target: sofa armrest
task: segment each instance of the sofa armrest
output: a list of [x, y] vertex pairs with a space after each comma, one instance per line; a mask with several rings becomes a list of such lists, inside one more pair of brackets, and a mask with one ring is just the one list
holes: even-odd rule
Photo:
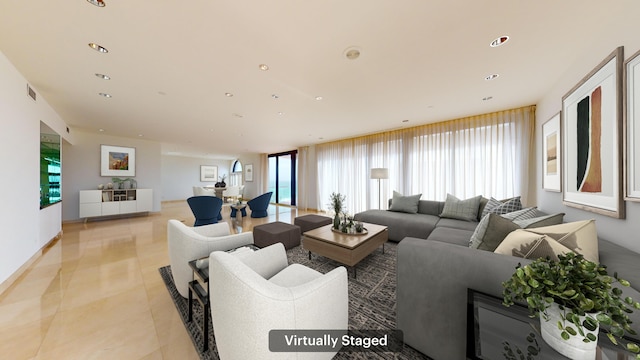
[[467, 289], [469, 288], [495, 296], [502, 297], [502, 282], [507, 280], [513, 273], [518, 263], [527, 264], [529, 260], [494, 253], [443, 242], [430, 241], [414, 238], [406, 238], [399, 243], [397, 250], [397, 327], [404, 332], [404, 339], [406, 343], [434, 359], [466, 359], [465, 339], [467, 314]]

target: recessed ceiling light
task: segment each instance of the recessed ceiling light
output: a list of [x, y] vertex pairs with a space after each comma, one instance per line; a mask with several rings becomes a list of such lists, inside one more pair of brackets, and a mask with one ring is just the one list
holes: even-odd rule
[[277, 94], [273, 94], [271, 95], [273, 99], [279, 99], [279, 96]]
[[265, 64], [260, 64], [259, 67], [260, 70], [265, 71], [269, 70], [269, 66]]
[[136, 135], [139, 137], [143, 137], [145, 135], [141, 134]]
[[359, 48], [355, 47], [349, 47], [344, 51], [344, 55], [347, 59], [351, 60], [355, 60], [358, 59], [361, 53]]
[[278, 115], [282, 116], [284, 113], [281, 111], [277, 113]]
[[401, 121], [404, 123], [406, 123], [410, 121], [406, 119]]
[[481, 100], [486, 101], [493, 99], [493, 98], [492, 96], [489, 96], [485, 97]]
[[106, 5], [104, 1], [102, 0], [86, 0], [93, 5], [100, 7], [105, 7]]
[[104, 80], [109, 80], [111, 79], [110, 76], [102, 74], [96, 73], [95, 72], [95, 76]]
[[317, 96], [316, 95], [315, 100], [319, 101], [323, 100], [323, 97], [321, 96]]
[[491, 74], [487, 76], [486, 75], [485, 80], [489, 81], [497, 78], [498, 76], [499, 78], [499, 74]]
[[102, 92], [97, 95], [99, 95], [107, 98], [111, 98], [113, 96], [107, 93], [102, 93]]
[[505, 35], [503, 36], [501, 36], [493, 40], [490, 44], [491, 47], [497, 47], [502, 45], [508, 41], [509, 40], [509, 36]]
[[97, 51], [101, 53], [108, 53], [108, 50], [102, 46], [99, 45], [95, 43], [89, 43], [88, 46]]
[[105, 130], [101, 128], [102, 129], [97, 130], [100, 132], [104, 132]]
[[234, 94], [227, 92], [225, 94], [226, 97], [233, 97], [234, 95]]

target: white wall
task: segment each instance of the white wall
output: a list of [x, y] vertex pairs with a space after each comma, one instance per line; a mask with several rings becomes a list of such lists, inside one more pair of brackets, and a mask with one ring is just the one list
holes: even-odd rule
[[80, 131], [75, 131], [76, 144], [64, 144], [62, 153], [63, 195], [63, 209], [62, 216], [64, 221], [79, 220], [79, 191], [97, 189], [99, 184], [106, 184], [112, 181], [112, 177], [101, 177], [100, 172], [100, 157], [101, 153], [100, 144], [127, 147], [136, 148], [136, 174], [133, 178], [137, 181], [137, 188], [153, 189], [153, 212], [161, 211], [161, 199], [163, 191], [161, 149], [160, 143], [139, 139], [133, 139]]
[[193, 194], [192, 186], [213, 186], [216, 182], [200, 182], [200, 166], [205, 165], [218, 166], [218, 176], [227, 175], [228, 182], [231, 163], [229, 160], [217, 160], [179, 156], [163, 155], [161, 159], [162, 163], [162, 178], [163, 188], [162, 201], [184, 200], [194, 195]]
[[0, 176], [0, 188], [4, 190], [0, 210], [0, 227], [2, 231], [0, 238], [0, 284], [7, 279], [36, 253], [61, 230], [60, 203], [42, 210], [39, 209], [40, 163], [40, 121], [45, 123], [70, 142], [74, 141], [73, 136], [66, 132], [66, 125], [35, 88], [37, 95], [37, 101], [33, 101], [27, 94], [27, 81], [0, 51], [0, 120], [4, 128], [0, 133], [0, 156], [2, 160], [2, 176]]
[[621, 11], [614, 20], [604, 26], [600, 36], [594, 39], [593, 45], [587, 52], [576, 54], [575, 61], [567, 64], [567, 71], [556, 83], [538, 104], [536, 114], [537, 121], [536, 128], [536, 185], [538, 207], [547, 212], [565, 212], [565, 221], [573, 221], [581, 219], [596, 219], [596, 226], [600, 236], [640, 253], [640, 203], [626, 202], [626, 219], [616, 219], [562, 205], [562, 193], [547, 192], [542, 189], [542, 157], [541, 142], [542, 124], [562, 109], [562, 97], [570, 90], [587, 74], [618, 46], [624, 46], [625, 59], [629, 57], [640, 49], [640, 26], [637, 20], [637, 15], [640, 10], [640, 5], [635, 5], [635, 10]]

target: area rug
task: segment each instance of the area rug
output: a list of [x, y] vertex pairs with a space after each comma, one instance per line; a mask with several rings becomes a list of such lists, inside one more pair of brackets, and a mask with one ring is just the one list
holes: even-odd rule
[[[383, 255], [381, 247], [358, 264], [356, 279], [352, 268], [348, 268], [349, 274], [349, 328], [355, 330], [361, 329], [374, 330], [394, 330], [396, 313], [396, 243], [385, 243], [385, 250]], [[201, 324], [203, 312], [198, 302], [194, 300], [194, 321], [188, 323], [188, 301], [177, 292], [172, 278], [170, 266], [166, 266], [159, 269], [161, 275], [196, 349], [203, 360], [219, 359], [211, 326], [209, 324], [209, 350], [202, 352], [203, 338], [201, 331], [196, 324]], [[320, 272], [325, 273], [341, 265], [341, 264], [327, 258], [313, 254], [311, 259], [307, 258], [309, 253], [299, 246], [286, 251], [289, 263], [299, 263], [314, 269]], [[401, 353], [350, 352], [341, 351], [333, 359], [405, 359], [409, 360], [429, 358], [405, 344]]]

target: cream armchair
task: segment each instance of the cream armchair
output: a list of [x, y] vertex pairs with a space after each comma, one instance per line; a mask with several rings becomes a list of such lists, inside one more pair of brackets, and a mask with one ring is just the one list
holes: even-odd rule
[[288, 265], [284, 247], [280, 242], [254, 252], [246, 252], [236, 255], [219, 251], [211, 253], [209, 263], [210, 302], [213, 326], [217, 347], [221, 360], [249, 359], [330, 359], [338, 352], [269, 352], [269, 331], [275, 329], [288, 330], [329, 329], [346, 331], [348, 327], [348, 287], [347, 272], [344, 267], [339, 267], [324, 275], [314, 270], [299, 264]]
[[240, 187], [238, 186], [231, 186], [229, 187], [228, 187], [222, 192], [223, 200], [226, 201], [229, 199], [233, 199], [236, 200], [240, 195]]
[[193, 188], [193, 192], [194, 196], [216, 196], [216, 193], [214, 189], [211, 189], [203, 187], [198, 186], [194, 186]]
[[188, 284], [193, 278], [193, 272], [187, 263], [192, 260], [207, 256], [214, 251], [225, 251], [250, 244], [253, 244], [253, 233], [230, 234], [229, 226], [226, 222], [196, 227], [190, 227], [177, 220], [172, 219], [168, 221], [167, 228], [168, 248], [172, 275], [178, 292], [184, 297], [188, 297]]

